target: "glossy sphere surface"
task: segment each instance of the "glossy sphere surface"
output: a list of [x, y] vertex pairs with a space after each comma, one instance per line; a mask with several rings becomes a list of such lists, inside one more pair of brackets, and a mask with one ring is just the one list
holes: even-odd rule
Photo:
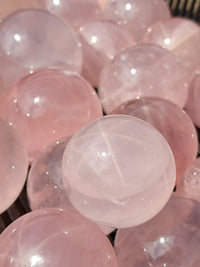
[[[115, 247], [117, 255], [119, 267], [130, 267], [134, 266], [141, 267], [147, 266], [164, 267], [195, 267], [200, 265], [200, 256], [198, 252], [200, 248], [200, 230], [199, 226], [200, 216], [200, 205], [199, 203], [189, 199], [174, 195], [159, 214], [149, 221], [137, 227], [126, 229], [120, 229], [117, 233], [115, 241]], [[185, 252], [187, 247], [187, 253]]]
[[152, 96], [167, 99], [180, 106], [184, 107], [187, 97], [188, 90], [187, 77], [183, 68], [177, 61], [174, 55], [173, 55], [165, 49], [155, 45], [145, 44], [143, 45], [138, 45], [130, 47], [117, 55], [114, 60], [106, 64], [101, 73], [99, 92], [103, 107], [106, 113], [109, 113], [121, 104], [127, 101], [144, 96]]
[[71, 74], [63, 71], [51, 70], [42, 70], [44, 71], [37, 72], [22, 79], [11, 89], [2, 108], [2, 116], [21, 132], [21, 134], [24, 138], [24, 142], [28, 148], [29, 160], [32, 161], [42, 149], [54, 141], [73, 134], [79, 129], [87, 123], [103, 115], [102, 112], [100, 102], [94, 90], [89, 83], [77, 74]]
[[96, 21], [88, 24], [83, 27], [80, 32], [80, 40], [82, 44], [83, 58], [83, 67], [82, 74], [93, 86], [98, 87], [99, 83], [99, 79], [100, 73], [105, 64], [111, 60], [117, 53], [133, 44], [133, 39], [131, 35], [125, 30], [121, 27], [113, 22], [109, 21]]
[[106, 18], [114, 21], [121, 25], [131, 32], [136, 42], [140, 42], [144, 33], [148, 26], [149, 26], [155, 22], [164, 19], [169, 18], [170, 14], [169, 9], [165, 1], [161, 0], [109, 0], [105, 8], [103, 13]]
[[1, 146], [0, 153], [0, 180], [1, 184], [0, 191], [0, 214], [4, 211], [16, 200], [20, 193], [24, 185], [28, 168], [27, 152], [24, 146], [23, 142], [17, 132], [11, 127], [1, 120], [0, 121], [0, 148]]
[[67, 144], [70, 139], [69, 137], [55, 142], [42, 151], [40, 155], [36, 159], [31, 167], [28, 178], [27, 183], [27, 193], [29, 201], [30, 206], [32, 210], [49, 207], [66, 208], [72, 208], [72, 205], [67, 196], [65, 192], [63, 187], [61, 167], [61, 163], [64, 151]]
[[148, 28], [143, 38], [143, 41], [156, 44], [161, 46], [167, 49], [173, 53], [179, 60], [181, 64], [182, 64], [190, 75], [199, 64], [199, 60], [198, 56], [200, 52], [200, 26], [188, 19], [178, 18], [172, 18], [165, 21], [158, 22]]
[[128, 227], [142, 223], [152, 217], [161, 210], [167, 201], [173, 189], [175, 181], [175, 163], [170, 148], [165, 140], [152, 126], [141, 120], [130, 116], [120, 115], [114, 115], [110, 116], [106, 116], [91, 123], [84, 127], [72, 137], [66, 148], [63, 158], [63, 174], [64, 184], [69, 195], [70, 200], [77, 209], [87, 217], [106, 226], [118, 228], [119, 227]]
[[175, 158], [177, 175], [177, 181], [181, 177], [186, 169], [193, 161], [196, 157], [198, 149], [198, 140], [196, 130], [189, 116], [179, 107], [168, 101], [163, 99], [154, 98], [150, 98], [146, 97], [148, 98], [143, 98], [129, 102], [120, 106], [111, 113], [116, 114], [121, 114], [134, 116], [144, 120], [149, 123], [154, 127], [164, 136], [171, 148]]
[[4, 19], [9, 14], [18, 10], [25, 9], [33, 7], [34, 1], [36, 0], [8, 0], [1, 0], [0, 3], [0, 20]]
[[54, 209], [48, 209], [35, 211], [27, 214], [14, 221], [0, 236], [0, 263], [1, 267], [22, 267], [26, 266], [57, 267], [69, 266], [78, 267], [82, 266], [93, 267], [117, 267], [116, 259], [113, 248], [107, 238], [97, 226], [75, 211]]
[[30, 73], [32, 73], [37, 69], [46, 67], [51, 68], [60, 68], [79, 73], [81, 71], [82, 61], [82, 54], [80, 44], [76, 36], [68, 26], [67, 26], [55, 16], [45, 11], [37, 10], [26, 10], [17, 12], [6, 18], [0, 25], [0, 37], [1, 41], [0, 46], [0, 75], [1, 75], [6, 88], [10, 87], [13, 83], [17, 81], [22, 77]]
[[200, 202], [200, 158], [197, 158], [186, 170], [180, 180], [177, 186], [177, 191], [184, 193], [186, 196], [190, 197], [195, 200], [199, 202]]
[[55, 15], [71, 26], [75, 31], [79, 31], [80, 28], [85, 24], [91, 21], [94, 21], [102, 17], [101, 10], [96, 0], [57, 0], [59, 1], [51, 0], [36, 0], [35, 2], [35, 6], [39, 8], [43, 8], [47, 10]]
[[197, 69], [197, 70], [193, 77], [189, 86], [189, 92], [187, 101], [186, 105], [186, 109], [193, 122], [199, 127], [200, 127], [200, 65]]

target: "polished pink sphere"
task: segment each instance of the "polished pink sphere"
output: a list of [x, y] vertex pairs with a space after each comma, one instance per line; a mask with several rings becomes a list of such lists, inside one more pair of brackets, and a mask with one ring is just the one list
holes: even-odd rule
[[99, 6], [97, 1], [95, 0], [35, 0], [35, 7], [45, 9], [52, 13], [58, 17], [64, 22], [72, 27], [75, 31], [79, 31], [80, 28], [85, 24], [91, 21], [99, 20], [102, 16], [100, 6]]
[[18, 129], [18, 130], [24, 138], [24, 142], [28, 148], [29, 160], [32, 161], [44, 147], [57, 140], [66, 136], [70, 136], [87, 123], [97, 118], [102, 116], [102, 111], [100, 102], [94, 90], [89, 83], [80, 76], [76, 74], [66, 72], [57, 70], [43, 70], [28, 76], [22, 79], [12, 87], [3, 105], [1, 113], [4, 119]]
[[156, 45], [145, 44], [133, 46], [123, 51], [116, 56], [113, 61], [106, 64], [102, 71], [100, 79], [99, 93], [105, 113], [109, 113], [121, 104], [127, 101], [144, 96], [152, 96], [167, 99], [182, 107], [184, 106], [187, 98], [188, 90], [187, 77], [183, 68], [172, 53], [167, 51], [167, 50]]
[[53, 208], [49, 208], [31, 212], [21, 217], [8, 226], [0, 236], [0, 267], [23, 267], [27, 266], [54, 267], [81, 267], [117, 267], [116, 256], [110, 242], [97, 226], [75, 211], [69, 210], [61, 210]]
[[72, 205], [67, 196], [65, 192], [63, 187], [61, 167], [61, 163], [64, 151], [67, 144], [71, 137], [66, 138], [58, 141], [56, 141], [41, 152], [41, 153], [32, 164], [31, 169], [28, 176], [27, 185], [27, 194], [30, 206], [32, 210], [49, 207], [54, 207], [66, 209], [68, 208], [72, 208]]
[[34, 5], [34, 1], [36, 0], [5, 0], [1, 0], [0, 3], [0, 21], [10, 14], [10, 13], [23, 9], [32, 8]]
[[191, 82], [189, 86], [189, 92], [187, 101], [186, 106], [186, 110], [189, 115], [196, 126], [200, 127], [200, 66], [199, 66], [193, 76], [191, 80]]
[[83, 58], [83, 65], [82, 74], [93, 86], [98, 87], [99, 83], [99, 78], [101, 71], [105, 64], [114, 58], [116, 54], [129, 46], [134, 43], [132, 36], [124, 29], [115, 23], [110, 21], [95, 21], [86, 25], [81, 29], [80, 34], [80, 40], [82, 44]]
[[115, 242], [115, 248], [117, 255], [119, 267], [131, 267], [135, 266], [140, 267], [148, 266], [161, 267], [195, 267], [200, 266], [200, 256], [199, 252], [200, 248], [200, 230], [199, 226], [200, 218], [200, 204], [190, 199], [179, 196], [174, 194], [161, 212], [149, 221], [139, 226], [127, 229], [121, 229], [117, 231]]
[[7, 88], [24, 76], [35, 71], [37, 69], [46, 67], [51, 68], [59, 68], [80, 73], [82, 65], [82, 53], [79, 41], [73, 31], [55, 16], [45, 11], [31, 9], [22, 11], [24, 10], [15, 13], [6, 18], [0, 25], [0, 75], [4, 82], [5, 87]]
[[197, 158], [186, 170], [177, 185], [177, 191], [182, 193], [187, 196], [199, 202], [200, 202], [200, 158]]
[[148, 220], [160, 211], [166, 203], [169, 198], [174, 186], [175, 180], [175, 162], [171, 150], [162, 135], [149, 124], [139, 119], [123, 115], [104, 116], [104, 117], [92, 122], [81, 129], [72, 137], [65, 150], [62, 163], [64, 184], [69, 195], [70, 200], [77, 209], [87, 217], [105, 226], [118, 228], [129, 227], [140, 224]]
[[143, 37], [143, 41], [156, 44], [161, 46], [167, 49], [173, 53], [178, 59], [188, 72], [190, 75], [194, 70], [198, 66], [200, 62], [199, 58], [200, 50], [200, 29], [199, 25], [192, 21], [188, 19], [182, 18], [170, 18], [170, 19], [158, 22], [148, 28], [146, 32]]
[[25, 147], [21, 138], [15, 130], [0, 119], [0, 178], [1, 185], [0, 190], [0, 213], [4, 212], [17, 198], [23, 188], [25, 182], [28, 169], [28, 163], [27, 152]]
[[183, 109], [172, 103], [164, 99], [146, 97], [136, 100], [131, 101], [121, 105], [112, 112], [112, 114], [121, 114], [134, 116], [144, 120], [149, 123], [154, 127], [164, 136], [171, 148], [175, 158], [176, 166], [176, 170], [177, 182], [183, 174], [186, 169], [193, 161], [196, 158], [198, 149], [198, 142], [197, 133], [195, 128], [190, 118]]
[[103, 13], [106, 18], [114, 21], [121, 25], [131, 33], [136, 41], [140, 42], [144, 33], [148, 26], [149, 26], [155, 22], [170, 17], [170, 12], [168, 6], [164, 0], [109, 0], [107, 3]]

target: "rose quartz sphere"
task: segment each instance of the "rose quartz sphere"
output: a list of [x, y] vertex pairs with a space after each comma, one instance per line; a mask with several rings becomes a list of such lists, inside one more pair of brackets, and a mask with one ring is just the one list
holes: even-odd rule
[[195, 128], [190, 118], [183, 109], [172, 103], [164, 99], [147, 97], [136, 100], [131, 101], [127, 103], [121, 105], [112, 112], [112, 114], [121, 114], [134, 116], [144, 120], [149, 123], [154, 127], [164, 136], [171, 148], [175, 158], [176, 166], [176, 171], [177, 181], [178, 181], [186, 169], [193, 161], [196, 158], [198, 149], [198, 142], [197, 133]]
[[143, 121], [130, 116], [120, 115], [104, 116], [104, 117], [92, 122], [81, 129], [72, 137], [65, 150], [62, 163], [64, 184], [69, 195], [70, 200], [77, 209], [87, 217], [105, 226], [118, 228], [129, 227], [140, 224], [148, 220], [160, 211], [166, 203], [169, 198], [174, 186], [175, 180], [175, 165], [172, 153], [167, 143], [161, 134], [150, 125]]
[[110, 242], [97, 226], [75, 211], [69, 210], [61, 210], [53, 208], [48, 208], [48, 209], [33, 211], [19, 218], [6, 228], [0, 236], [0, 267], [23, 267], [27, 266], [54, 267], [81, 267], [117, 267], [116, 256]]
[[186, 107], [187, 112], [196, 126], [200, 127], [200, 66], [199, 66], [196, 72], [191, 80], [191, 82], [189, 86], [189, 91]]
[[6, 18], [0, 25], [0, 75], [4, 82], [5, 87], [7, 88], [24, 76], [35, 71], [37, 69], [46, 67], [51, 68], [60, 68], [80, 73], [82, 65], [82, 53], [79, 41], [77, 37], [68, 26], [67, 26], [55, 16], [45, 11], [31, 9], [22, 11], [24, 10], [15, 13]]
[[80, 34], [80, 40], [82, 44], [83, 58], [83, 65], [82, 74], [93, 86], [98, 87], [99, 83], [99, 79], [100, 73], [102, 69], [106, 63], [113, 59], [116, 54], [129, 46], [134, 43], [132, 36], [124, 29], [115, 23], [110, 21], [95, 21], [86, 25], [81, 29]]
[[0, 3], [0, 21], [6, 17], [8, 15], [13, 12], [23, 9], [25, 9], [33, 7], [34, 3], [35, 0], [5, 0], [1, 0]]
[[155, 45], [147, 44], [144, 44], [133, 46], [121, 52], [110, 62], [106, 64], [101, 73], [99, 91], [99, 93], [105, 113], [109, 113], [121, 104], [127, 101], [144, 96], [152, 96], [167, 99], [182, 107], [184, 106], [187, 98], [188, 91], [187, 76], [182, 66], [177, 61], [174, 55], [165, 49]]
[[200, 50], [200, 29], [199, 25], [192, 21], [188, 19], [182, 18], [170, 18], [170, 19], [158, 22], [148, 28], [146, 32], [143, 37], [143, 42], [153, 43], [161, 46], [167, 49], [173, 53], [179, 60], [181, 64], [185, 67], [189, 74], [191, 74], [200, 62], [199, 58]]
[[15, 127], [16, 127], [23, 137], [28, 150], [29, 158], [30, 163], [37, 156], [42, 149], [54, 141], [73, 134], [79, 129], [87, 123], [97, 118], [102, 116], [102, 111], [100, 102], [94, 90], [89, 83], [80, 76], [75, 74], [57, 70], [43, 70], [28, 76], [22, 79], [11, 88], [9, 93], [6, 98], [1, 113], [2, 117]]
[[109, 0], [106, 5], [104, 9], [103, 15], [108, 19], [116, 22], [121, 25], [131, 33], [137, 42], [141, 42], [142, 37], [148, 26], [162, 19], [169, 18], [170, 16], [170, 12], [168, 6], [164, 0]]
[[101, 10], [99, 5], [97, 1], [95, 0], [35, 0], [35, 7], [45, 9], [52, 13], [58, 17], [64, 22], [72, 27], [75, 31], [79, 31], [80, 28], [85, 24], [91, 21], [99, 20], [102, 16]]
[[117, 231], [115, 242], [115, 248], [117, 255], [119, 267], [142, 267], [146, 266], [163, 267], [165, 266], [170, 267], [195, 267], [200, 266], [200, 256], [199, 252], [200, 248], [200, 230], [199, 226], [200, 218], [200, 204], [190, 199], [179, 196], [174, 194], [162, 211], [151, 220], [139, 226], [127, 229], [121, 229]]
[[1, 185], [0, 190], [0, 213], [4, 212], [17, 198], [23, 188], [26, 178], [28, 167], [27, 151], [26, 151], [25, 147], [21, 138], [15, 130], [0, 119], [0, 178]]
[[180, 180], [176, 188], [178, 192], [184, 193], [184, 195], [188, 196], [197, 201], [200, 202], [200, 157], [199, 157], [187, 168]]

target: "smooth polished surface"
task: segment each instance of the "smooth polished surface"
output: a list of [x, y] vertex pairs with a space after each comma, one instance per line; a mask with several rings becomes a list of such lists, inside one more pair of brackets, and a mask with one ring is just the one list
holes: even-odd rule
[[57, 70], [44, 70], [35, 73], [24, 78], [12, 87], [7, 97], [4, 102], [1, 113], [2, 117], [11, 124], [16, 127], [23, 137], [28, 150], [29, 157], [29, 161], [33, 161], [42, 149], [53, 142], [66, 136], [70, 136], [86, 124], [91, 121], [102, 116], [102, 111], [99, 99], [91, 85], [79, 75]]
[[182, 193], [187, 196], [199, 202], [200, 202], [200, 158], [197, 158], [186, 170], [177, 185], [177, 191]]
[[193, 161], [196, 158], [198, 149], [198, 142], [197, 133], [195, 128], [190, 118], [183, 109], [172, 103], [164, 99], [146, 97], [123, 104], [114, 110], [111, 114], [121, 114], [134, 116], [144, 120], [149, 123], [154, 127], [164, 136], [171, 148], [174, 155], [176, 164], [177, 182], [183, 174], [186, 169]]
[[170, 12], [168, 6], [164, 0], [109, 0], [105, 6], [103, 14], [107, 19], [112, 20], [123, 26], [126, 29], [132, 34], [136, 42], [141, 42], [144, 33], [148, 26], [160, 20], [165, 19], [170, 17]]
[[36, 266], [41, 267], [81, 267], [117, 267], [116, 256], [110, 242], [97, 226], [75, 211], [54, 209], [47, 209], [31, 212], [21, 217], [8, 226], [0, 236], [0, 267], [23, 267], [27, 266], [34, 267]]
[[0, 119], [0, 178], [1, 185], [0, 190], [0, 213], [4, 212], [17, 198], [23, 188], [26, 179], [26, 175], [28, 170], [28, 165], [27, 152], [21, 138], [15, 130]]
[[194, 123], [196, 126], [200, 127], [200, 109], [199, 111], [200, 103], [200, 85], [199, 87], [200, 81], [200, 67], [199, 65], [191, 80], [191, 82], [189, 86], [189, 92], [187, 101], [186, 106], [186, 110]]
[[200, 249], [200, 230], [199, 226], [200, 216], [200, 204], [190, 199], [181, 197], [175, 194], [159, 214], [149, 221], [137, 227], [126, 229], [122, 229], [118, 230], [115, 241], [115, 248], [117, 255], [119, 267], [142, 267], [146, 266], [161, 267], [195, 267], [200, 266], [200, 256], [198, 252]]
[[171, 19], [158, 22], [148, 28], [146, 32], [143, 37], [143, 41], [156, 44], [162, 46], [170, 51], [178, 58], [180, 62], [185, 68], [188, 72], [191, 75], [195, 68], [199, 65], [200, 43], [200, 29], [199, 25], [192, 21], [188, 19], [182, 18], [171, 18]]
[[87, 217], [103, 225], [116, 228], [121, 227], [129, 227], [140, 224], [150, 219], [161, 210], [171, 195], [175, 181], [175, 162], [171, 151], [167, 143], [161, 134], [150, 125], [143, 121], [130, 116], [120, 115], [104, 116], [104, 117], [92, 122], [84, 127], [73, 136], [67, 146], [63, 158], [63, 174], [64, 184], [69, 195], [70, 200], [77, 209]]
[[183, 68], [172, 53], [156, 45], [147, 44], [143, 44], [130, 47], [117, 55], [114, 60], [106, 64], [101, 73], [99, 91], [100, 98], [104, 109], [107, 114], [124, 102], [145, 96], [152, 96], [167, 99], [182, 107], [184, 106], [187, 98], [188, 91], [187, 76]]
[[0, 2], [0, 21], [13, 12], [23, 9], [32, 8], [34, 6], [34, 2], [35, 0], [2, 0]]
[[73, 31], [55, 16], [45, 11], [37, 10], [31, 10], [19, 11], [6, 18], [0, 25], [0, 76], [2, 77], [5, 87], [8, 88], [22, 77], [38, 69], [47, 67], [50, 68], [59, 68], [80, 73], [82, 65], [82, 53], [79, 41]]
[[35, 7], [40, 8], [46, 9], [47, 10], [58, 17], [64, 22], [70, 25], [75, 31], [79, 31], [80, 28], [85, 24], [91, 21], [94, 21], [99, 19], [102, 17], [101, 10], [96, 0], [43, 0], [35, 0]]
[[125, 30], [121, 27], [115, 23], [110, 21], [95, 21], [86, 25], [81, 29], [80, 34], [80, 40], [82, 44], [83, 58], [83, 65], [82, 74], [93, 86], [98, 88], [99, 82], [99, 78], [101, 71], [105, 64], [114, 58], [117, 53], [128, 47], [134, 43], [132, 36]]

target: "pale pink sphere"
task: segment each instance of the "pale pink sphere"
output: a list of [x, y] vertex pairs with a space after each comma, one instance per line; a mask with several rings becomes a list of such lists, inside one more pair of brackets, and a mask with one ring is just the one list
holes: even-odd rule
[[79, 75], [59, 70], [42, 70], [44, 71], [39, 71], [22, 79], [11, 88], [9, 93], [6, 98], [1, 113], [2, 117], [15, 127], [16, 127], [24, 138], [24, 142], [27, 147], [30, 161], [33, 161], [42, 149], [54, 141], [73, 134], [79, 129], [87, 123], [97, 118], [102, 116], [102, 111], [100, 102], [94, 90], [88, 82]]
[[79, 31], [80, 28], [85, 24], [91, 21], [99, 20], [102, 16], [101, 10], [96, 0], [35, 0], [35, 7], [45, 9], [52, 13], [58, 17], [64, 22], [70, 25], [75, 31]]
[[109, 113], [121, 104], [127, 101], [144, 96], [152, 96], [167, 99], [182, 107], [184, 106], [187, 98], [188, 90], [187, 76], [183, 68], [172, 53], [156, 45], [146, 44], [133, 46], [121, 52], [110, 62], [106, 64], [101, 73], [99, 91], [100, 98], [104, 109], [106, 113]]
[[198, 142], [197, 133], [195, 128], [190, 118], [183, 109], [172, 103], [164, 99], [147, 97], [136, 100], [131, 101], [121, 105], [112, 112], [112, 114], [121, 114], [134, 116], [144, 120], [149, 123], [154, 127], [164, 136], [171, 148], [175, 158], [176, 166], [176, 176], [178, 181], [183, 174], [186, 169], [193, 161], [196, 158], [198, 149]]
[[171, 150], [162, 135], [149, 124], [139, 119], [123, 115], [113, 115], [111, 116], [105, 116], [85, 126], [73, 136], [67, 146], [63, 156], [63, 174], [64, 184], [69, 195], [70, 200], [77, 209], [87, 217], [105, 226], [118, 228], [129, 227], [143, 223], [159, 212], [166, 203], [169, 198], [174, 186], [175, 180], [175, 162]]
[[105, 64], [114, 58], [117, 53], [128, 47], [134, 43], [132, 36], [125, 30], [121, 27], [115, 23], [111, 21], [95, 21], [88, 24], [81, 28], [80, 35], [80, 40], [82, 44], [83, 58], [83, 65], [82, 74], [93, 86], [98, 87], [99, 83], [99, 79], [101, 71]]
[[177, 57], [180, 62], [185, 68], [187, 72], [191, 75], [194, 70], [200, 63], [199, 57], [200, 51], [200, 29], [199, 25], [192, 21], [188, 19], [182, 18], [170, 18], [170, 19], [158, 22], [148, 28], [146, 32], [143, 37], [143, 41], [149, 43], [153, 43], [161, 46], [167, 49], [173, 53]]
[[0, 25], [0, 74], [7, 89], [9, 87], [14, 83], [27, 74], [32, 73], [37, 69], [48, 67], [49, 68], [59, 68], [80, 73], [82, 66], [82, 53], [79, 41], [74, 32], [60, 20], [55, 16], [45, 11], [31, 9], [29, 10], [23, 10], [15, 13], [7, 17]]
[[91, 222], [77, 212], [70, 210], [61, 210], [53, 208], [49, 208], [31, 212], [19, 218], [6, 228], [0, 236], [0, 267], [23, 267], [27, 266], [54, 267], [81, 267], [117, 267], [117, 262], [113, 247], [108, 239], [95, 224]]
[[174, 194], [161, 212], [149, 221], [139, 226], [127, 229], [121, 229], [117, 231], [115, 242], [115, 248], [119, 267], [142, 267], [146, 266], [161, 267], [195, 267], [200, 266], [200, 256], [199, 252], [200, 248], [200, 229], [199, 225], [200, 219], [200, 204], [190, 199], [182, 197], [176, 194]]
[[170, 17], [170, 13], [169, 8], [164, 0], [109, 0], [106, 5], [104, 9], [103, 15], [108, 19], [116, 22], [121, 25], [131, 33], [137, 42], [141, 42], [142, 37], [148, 26], [149, 26], [155, 22]]
[[5, 17], [11, 13], [19, 10], [24, 9], [30, 8], [34, 6], [34, 1], [36, 0], [5, 0], [1, 0], [0, 3], [0, 21], [5, 18]]
[[199, 65], [198, 69], [191, 80], [191, 82], [189, 86], [189, 91], [186, 107], [187, 112], [196, 126], [200, 127], [200, 67]]
[[0, 178], [1, 185], [0, 190], [0, 213], [4, 212], [17, 198], [23, 188], [25, 182], [28, 169], [28, 163], [27, 152], [25, 147], [21, 138], [15, 130], [0, 119]]
[[199, 202], [200, 202], [200, 157], [199, 157], [187, 168], [177, 185], [177, 191], [183, 193], [187, 196]]

